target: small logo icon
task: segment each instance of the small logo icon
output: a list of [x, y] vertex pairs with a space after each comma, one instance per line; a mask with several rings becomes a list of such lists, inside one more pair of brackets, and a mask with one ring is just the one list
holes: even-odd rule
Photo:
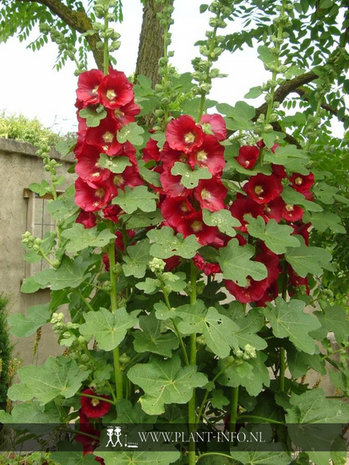
[[126, 441], [122, 442], [122, 428], [119, 426], [109, 426], [107, 429], [108, 443], [107, 441], [106, 447], [110, 446], [114, 448], [119, 445], [122, 448], [136, 449], [139, 448], [138, 443], [130, 442], [127, 441], [127, 436], [126, 434], [124, 440]]

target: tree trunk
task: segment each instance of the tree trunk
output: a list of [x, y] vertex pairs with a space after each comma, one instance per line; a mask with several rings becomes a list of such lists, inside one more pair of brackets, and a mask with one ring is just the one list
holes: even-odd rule
[[[164, 28], [160, 23], [157, 17], [157, 13], [161, 11], [163, 5], [156, 3], [156, 0], [146, 0], [143, 12], [143, 19], [136, 68], [135, 74], [136, 76], [140, 74], [144, 75], [151, 79], [152, 87], [162, 79], [158, 72], [158, 65], [159, 59], [163, 56], [164, 42]], [[169, 0], [171, 4], [174, 0]]]

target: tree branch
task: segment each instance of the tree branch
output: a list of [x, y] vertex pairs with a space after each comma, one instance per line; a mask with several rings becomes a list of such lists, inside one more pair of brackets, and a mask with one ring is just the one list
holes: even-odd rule
[[[329, 105], [329, 104], [324, 103], [321, 105], [321, 109], [322, 108], [338, 118], [339, 121], [344, 123], [345, 122], [345, 118], [343, 116], [342, 118], [338, 116], [338, 110]], [[296, 89], [293, 91], [299, 95], [299, 96], [305, 100], [308, 100], [307, 91], [303, 88], [301, 87]]]
[[[31, 2], [40, 4], [46, 6], [53, 13], [66, 23], [70, 28], [82, 34], [92, 30], [92, 23], [85, 10], [73, 11], [59, 0], [17, 0], [23, 2]], [[85, 36], [87, 42], [93, 54], [96, 64], [99, 69], [103, 69], [103, 51], [97, 48], [97, 44], [101, 39], [97, 33]]]

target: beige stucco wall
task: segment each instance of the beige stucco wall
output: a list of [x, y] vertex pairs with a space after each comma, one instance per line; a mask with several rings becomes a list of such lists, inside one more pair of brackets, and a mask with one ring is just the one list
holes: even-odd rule
[[[35, 149], [31, 144], [18, 142], [12, 140], [0, 139], [0, 265], [0, 292], [5, 292], [10, 298], [8, 309], [10, 314], [19, 312], [25, 314], [29, 306], [47, 302], [49, 298], [49, 291], [42, 290], [32, 294], [24, 294], [20, 292], [21, 283], [25, 275], [25, 267], [24, 254], [20, 238], [27, 228], [27, 211], [28, 199], [24, 198], [23, 190], [34, 182], [39, 182], [44, 178], [48, 180], [48, 176], [44, 169], [42, 159], [35, 154]], [[45, 326], [39, 348], [39, 362], [45, 360], [48, 355], [57, 353], [61, 349], [55, 344], [56, 337]], [[14, 351], [23, 360], [23, 364], [33, 363], [33, 355], [32, 351], [34, 336], [14, 341], [15, 346]], [[66, 175], [67, 183], [63, 188], [74, 182], [74, 175], [68, 174], [67, 170], [71, 164], [70, 160], [59, 159], [62, 166], [58, 168], [58, 173]], [[54, 152], [50, 155], [57, 159], [61, 158], [59, 153]]]

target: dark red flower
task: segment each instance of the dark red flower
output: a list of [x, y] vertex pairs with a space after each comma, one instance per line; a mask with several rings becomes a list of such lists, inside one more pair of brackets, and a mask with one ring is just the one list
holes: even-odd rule
[[282, 217], [282, 213], [285, 206], [285, 204], [281, 197], [279, 197], [264, 205], [264, 212], [265, 216], [269, 219], [273, 219], [277, 222], [279, 223], [281, 221]]
[[118, 126], [115, 120], [108, 117], [101, 121], [99, 127], [89, 127], [86, 132], [86, 143], [94, 146], [101, 152], [103, 152], [110, 156], [119, 155], [123, 150], [123, 146], [117, 140], [117, 134]]
[[223, 170], [225, 165], [224, 154], [224, 147], [218, 143], [215, 137], [211, 135], [204, 134], [202, 143], [199, 147], [194, 149], [189, 155], [189, 163], [192, 168], [196, 166], [203, 167], [207, 167], [213, 176], [221, 174]]
[[180, 265], [181, 261], [181, 257], [175, 255], [171, 257], [164, 260], [166, 264], [166, 270], [169, 271], [170, 271]]
[[203, 125], [209, 125], [211, 131], [214, 135], [217, 140], [220, 141], [224, 140], [227, 138], [227, 134], [225, 121], [223, 117], [218, 114], [214, 114], [210, 115], [206, 114], [202, 116], [200, 123]]
[[279, 259], [278, 255], [274, 253], [270, 250], [263, 244], [261, 252], [256, 256], [255, 261], [261, 262], [266, 266], [267, 270], [267, 278], [265, 278], [268, 282], [268, 287], [273, 281], [277, 280], [281, 272], [279, 264]]
[[[82, 395], [80, 401], [81, 399], [81, 411], [86, 417], [91, 418], [99, 418], [105, 416], [109, 411], [111, 407], [111, 404], [102, 400], [90, 398], [91, 397], [86, 397]], [[105, 399], [110, 399], [110, 397], [105, 395], [96, 394], [94, 390], [87, 388], [82, 391], [82, 394], [92, 395], [104, 398]]]
[[160, 180], [164, 193], [170, 197], [182, 197], [188, 195], [189, 191], [181, 183], [181, 175], [176, 176], [172, 175], [169, 170], [164, 170], [160, 176]]
[[150, 138], [147, 143], [145, 147], [142, 150], [142, 155], [143, 153], [142, 159], [146, 162], [152, 161], [153, 160], [157, 162], [161, 161], [160, 160], [160, 151], [156, 140]]
[[255, 302], [256, 306], [260, 307], [264, 307], [266, 306], [266, 302], [270, 302], [274, 300], [275, 300], [279, 293], [278, 282], [277, 280], [273, 281], [266, 290], [264, 294], [261, 298], [261, 299]]
[[202, 209], [207, 209], [212, 212], [220, 210], [225, 208], [224, 201], [227, 194], [227, 189], [222, 183], [219, 178], [214, 178], [207, 180], [201, 180], [198, 185], [194, 190], [194, 196], [199, 202]]
[[254, 146], [243, 146], [241, 147], [240, 147], [238, 156], [236, 158], [237, 162], [242, 166], [247, 169], [253, 169], [259, 157], [260, 153], [260, 151], [258, 147]]
[[272, 173], [280, 178], [286, 178], [287, 176], [287, 175], [284, 165], [272, 164]]
[[93, 228], [96, 224], [97, 220], [96, 215], [92, 214], [94, 213], [83, 211], [81, 211], [76, 219], [76, 223], [78, 223], [83, 224], [83, 225], [86, 229]]
[[208, 276], [213, 274], [220, 273], [221, 271], [220, 265], [217, 263], [211, 263], [207, 261], [198, 253], [194, 256], [193, 261], [194, 265], [206, 275]]
[[268, 280], [266, 279], [259, 281], [254, 281], [251, 277], [247, 277], [247, 282], [246, 286], [242, 287], [237, 285], [234, 281], [230, 280], [225, 280], [225, 285], [227, 289], [239, 302], [243, 303], [247, 303], [254, 302], [260, 300], [263, 296], [265, 292], [268, 287]]
[[104, 218], [108, 219], [116, 223], [120, 222], [119, 221], [119, 216], [122, 212], [121, 208], [117, 205], [107, 205], [103, 210], [103, 212]]
[[[311, 294], [310, 293], [310, 288], [308, 282], [308, 278], [306, 277], [302, 277], [297, 274], [289, 264], [288, 267], [288, 272], [289, 282], [293, 288], [294, 287], [305, 286], [305, 290], [307, 295]], [[292, 288], [288, 290], [291, 297], [294, 293], [294, 292]]]
[[304, 212], [303, 208], [299, 206], [291, 204], [285, 204], [285, 205], [282, 210], [282, 217], [286, 220], [290, 222], [298, 221], [302, 219]]
[[78, 161], [75, 167], [75, 171], [80, 178], [93, 187], [98, 187], [102, 183], [106, 181], [110, 176], [110, 170], [99, 167], [100, 154], [99, 150], [95, 147], [85, 144], [79, 148], [79, 154], [77, 157]]
[[174, 164], [177, 162], [187, 163], [189, 160], [189, 156], [188, 154], [183, 152], [184, 151], [173, 150], [166, 141], [160, 153], [160, 161], [162, 161], [164, 169], [170, 171]]
[[183, 151], [187, 153], [201, 145], [203, 140], [203, 132], [200, 126], [197, 125], [192, 117], [188, 115], [184, 115], [172, 120], [168, 125], [166, 131], [166, 139], [170, 147], [175, 150]]
[[134, 96], [132, 85], [128, 80], [125, 74], [122, 72], [111, 69], [109, 69], [109, 74], [104, 77], [99, 87], [98, 91], [101, 103], [108, 109], [113, 109], [118, 108], [124, 106], [129, 103], [133, 100]]
[[309, 223], [301, 223], [291, 224], [294, 230], [294, 232], [293, 234], [302, 236], [305, 242], [305, 245], [309, 246], [309, 232], [308, 230], [311, 225], [310, 221]]
[[314, 183], [314, 176], [312, 172], [311, 171], [308, 175], [304, 175], [297, 173], [293, 173], [290, 179], [293, 188], [297, 191], [302, 193], [309, 192]]
[[113, 119], [117, 122], [119, 128], [128, 124], [135, 121], [135, 116], [139, 114], [140, 112], [140, 108], [132, 99], [132, 101], [125, 105], [120, 107], [121, 108], [116, 108], [112, 110], [110, 110], [110, 114]]
[[93, 452], [99, 444], [100, 432], [93, 427], [89, 422], [88, 417], [84, 413], [82, 409], [80, 409], [79, 431], [75, 437], [76, 441], [81, 443], [83, 447], [83, 455]]
[[75, 183], [75, 203], [80, 207], [87, 212], [92, 212], [97, 211], [101, 209], [107, 205], [113, 196], [113, 192], [111, 188], [110, 183], [106, 183], [102, 184], [98, 187], [93, 187], [86, 183], [80, 178], [78, 178]]
[[78, 87], [76, 92], [78, 100], [78, 105], [83, 108], [89, 105], [95, 105], [99, 103], [99, 99], [98, 88], [104, 76], [103, 72], [96, 69], [94, 69], [81, 73], [78, 79]]
[[145, 184], [140, 176], [139, 171], [137, 165], [133, 164], [131, 166], [127, 166], [124, 171], [120, 174], [112, 174], [109, 180], [111, 184], [111, 189], [116, 196], [118, 189], [124, 190], [125, 186], [134, 187]]
[[180, 221], [186, 216], [191, 214], [195, 211], [188, 198], [178, 197], [180, 198], [174, 198], [166, 197], [161, 204], [161, 213], [167, 224], [175, 229]]
[[244, 189], [252, 200], [253, 200], [259, 204], [264, 204], [268, 203], [278, 197], [279, 197], [282, 191], [282, 187], [281, 180], [277, 176], [273, 175], [267, 175], [259, 173], [255, 176], [252, 176], [248, 182], [244, 185]]
[[202, 212], [195, 212], [183, 218], [178, 224], [177, 227], [177, 231], [183, 234], [184, 237], [194, 234], [198, 240], [201, 245], [206, 245], [210, 244], [214, 242], [218, 233], [218, 229], [215, 227], [207, 226], [203, 221], [202, 216]]
[[235, 228], [243, 232], [247, 232], [246, 224], [245, 215], [251, 215], [254, 219], [258, 216], [262, 216], [264, 218], [263, 206], [258, 204], [252, 200], [246, 197], [241, 196], [236, 198], [236, 199], [230, 207], [229, 209], [233, 217], [237, 218], [240, 222], [242, 226]]

